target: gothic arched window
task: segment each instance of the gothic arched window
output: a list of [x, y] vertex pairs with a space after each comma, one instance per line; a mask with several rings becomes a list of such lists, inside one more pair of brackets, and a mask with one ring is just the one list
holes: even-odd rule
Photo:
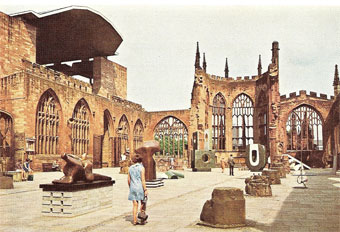
[[72, 142], [72, 146], [73, 154], [78, 155], [80, 155], [84, 153], [88, 153], [89, 139], [90, 117], [90, 110], [87, 103], [84, 99], [80, 99], [77, 103], [73, 112], [72, 119], [72, 136], [71, 134]]
[[293, 151], [294, 150], [323, 150], [323, 123], [321, 118], [318, 112], [311, 107], [307, 105], [303, 105], [294, 109], [289, 115], [286, 124], [287, 142], [287, 150]]
[[118, 132], [118, 137], [120, 138], [121, 144], [122, 153], [126, 153], [125, 152], [129, 147], [129, 142], [128, 144], [129, 138], [129, 134], [130, 130], [128, 121], [126, 116], [124, 114], [119, 121]]
[[175, 117], [169, 116], [170, 117], [163, 118], [157, 125], [154, 130], [154, 136], [155, 140], [159, 141], [161, 152], [160, 150], [161, 155], [174, 156], [179, 157], [183, 157], [186, 155], [185, 152], [187, 150], [188, 138], [188, 131], [184, 123]]
[[225, 139], [226, 141], [225, 132], [225, 101], [221, 93], [219, 93], [214, 97], [213, 101], [212, 114], [212, 146], [214, 150], [219, 149], [225, 149]]
[[253, 103], [250, 97], [245, 94], [241, 94], [233, 101], [232, 116], [232, 134], [233, 136], [232, 140], [233, 150], [244, 150], [247, 144], [253, 144], [253, 116], [254, 110]]
[[14, 136], [13, 133], [13, 122], [12, 118], [9, 114], [0, 111], [0, 157], [9, 157], [13, 154], [11, 154], [12, 147], [13, 149], [12, 140]]
[[37, 109], [36, 124], [36, 154], [57, 154], [58, 145], [59, 141], [59, 132], [60, 114], [61, 108], [59, 103], [54, 94], [51, 90], [47, 90], [41, 97], [39, 101]]
[[139, 147], [143, 144], [143, 136], [144, 130], [143, 125], [140, 119], [138, 119], [134, 127], [133, 135], [134, 137], [134, 141], [133, 146], [134, 150]]
[[265, 94], [262, 90], [259, 96], [257, 107], [258, 111], [260, 112], [258, 116], [259, 138], [259, 140], [260, 144], [265, 145], [267, 144], [267, 103]]

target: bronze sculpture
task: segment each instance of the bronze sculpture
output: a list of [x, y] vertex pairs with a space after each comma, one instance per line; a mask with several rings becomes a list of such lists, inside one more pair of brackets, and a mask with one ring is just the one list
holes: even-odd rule
[[87, 157], [86, 153], [83, 154], [82, 159], [78, 157], [71, 154], [65, 154], [65, 153], [60, 157], [67, 162], [63, 169], [63, 173], [66, 175], [61, 178], [62, 179], [52, 181], [53, 184], [73, 184], [79, 181], [92, 182], [98, 180], [111, 180], [111, 177], [93, 173], [92, 172], [93, 165], [91, 161], [86, 159]]
[[136, 149], [135, 152], [142, 155], [143, 156], [143, 160], [142, 162], [145, 169], [145, 177], [146, 181], [156, 180], [156, 164], [154, 159], [153, 158], [153, 154], [160, 151], [160, 146], [158, 141], [152, 140], [151, 141], [147, 141], [143, 143], [143, 146]]

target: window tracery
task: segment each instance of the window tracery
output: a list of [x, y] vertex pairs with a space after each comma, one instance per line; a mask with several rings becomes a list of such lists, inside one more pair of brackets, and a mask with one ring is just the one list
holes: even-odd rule
[[226, 141], [225, 132], [225, 101], [223, 97], [219, 92], [214, 98], [213, 100], [212, 115], [212, 146], [214, 150], [219, 149], [225, 149], [225, 139]]
[[253, 103], [249, 96], [245, 94], [241, 94], [233, 101], [232, 116], [232, 136], [233, 134], [232, 142], [233, 150], [244, 150], [247, 144], [253, 144], [253, 118], [254, 110]]
[[171, 116], [170, 116], [163, 119], [159, 122], [155, 128], [154, 132], [154, 136], [155, 140], [159, 141], [161, 150], [160, 153], [162, 155], [171, 156], [175, 156], [180, 158], [184, 157], [187, 149], [188, 139], [188, 131], [186, 127], [183, 122], [176, 118]]
[[48, 91], [42, 95], [40, 99], [37, 110], [36, 125], [36, 154], [57, 154], [58, 145], [59, 141], [59, 127], [60, 115], [59, 117], [60, 106], [54, 96]]

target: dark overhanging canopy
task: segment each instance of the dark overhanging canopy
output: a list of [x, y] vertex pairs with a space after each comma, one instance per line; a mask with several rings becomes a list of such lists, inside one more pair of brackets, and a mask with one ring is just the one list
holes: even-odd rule
[[112, 24], [101, 14], [87, 7], [76, 6], [72, 6], [42, 13], [37, 13], [33, 11], [29, 11], [12, 14], [13, 17], [20, 17], [30, 24], [37, 28], [36, 47], [37, 58], [37, 63], [41, 64], [58, 63], [63, 61], [82, 60], [87, 60], [94, 57], [101, 56], [108, 56], [115, 55], [117, 49], [123, 40]]

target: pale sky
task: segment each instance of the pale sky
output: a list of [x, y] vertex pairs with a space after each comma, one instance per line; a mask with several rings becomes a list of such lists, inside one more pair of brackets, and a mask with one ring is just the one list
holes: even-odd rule
[[[241, 1], [242, 5], [237, 6], [216, 1], [200, 1], [198, 5], [193, 5], [195, 1], [186, 1], [157, 5], [152, 1], [125, 1], [112, 3], [107, 1], [57, 1], [53, 4], [41, 3], [37, 1], [13, 1], [0, 4], [0, 11], [9, 14], [29, 10], [40, 12], [73, 5], [87, 6], [100, 12], [110, 20], [124, 39], [117, 51], [119, 55], [110, 59], [128, 68], [128, 100], [141, 104], [148, 111], [187, 109], [190, 107], [191, 92], [194, 78], [194, 66], [196, 47], [196, 41], [200, 43], [201, 60], [205, 51], [207, 63], [207, 73], [224, 76], [225, 57], [228, 58], [230, 77], [257, 75], [258, 55], [261, 53], [263, 72], [266, 71], [271, 58], [271, 45], [274, 40], [279, 41], [280, 53], [280, 94], [287, 94], [295, 91], [304, 90], [333, 95], [334, 64], [340, 64], [340, 5], [334, 5], [336, 1], [314, 1], [314, 6], [307, 5], [269, 5], [268, 1], [261, 1], [256, 5], [247, 5], [255, 3]], [[292, 4], [297, 1], [287, 1]]]

